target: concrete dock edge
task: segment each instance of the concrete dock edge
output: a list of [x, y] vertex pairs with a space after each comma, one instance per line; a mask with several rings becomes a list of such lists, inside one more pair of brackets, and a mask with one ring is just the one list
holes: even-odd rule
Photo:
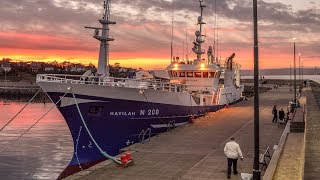
[[272, 180], [278, 164], [278, 162], [280, 158], [286, 141], [289, 133], [290, 133], [290, 121], [288, 121], [281, 137], [277, 148], [274, 152], [272, 158], [269, 163], [268, 168], [267, 168], [265, 173], [263, 177], [263, 180]]

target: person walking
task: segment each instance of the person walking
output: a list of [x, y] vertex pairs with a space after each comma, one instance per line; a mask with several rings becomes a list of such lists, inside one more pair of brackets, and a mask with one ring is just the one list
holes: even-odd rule
[[237, 166], [238, 157], [240, 157], [242, 161], [243, 159], [243, 157], [239, 144], [235, 142], [235, 138], [233, 137], [231, 137], [229, 142], [227, 142], [224, 148], [224, 154], [226, 155], [227, 159], [227, 178], [230, 179], [231, 177], [231, 167], [233, 164], [233, 171], [234, 175], [238, 175]]
[[278, 111], [276, 106], [275, 104], [272, 111], [273, 117], [272, 123], [273, 122], [277, 122], [278, 120]]

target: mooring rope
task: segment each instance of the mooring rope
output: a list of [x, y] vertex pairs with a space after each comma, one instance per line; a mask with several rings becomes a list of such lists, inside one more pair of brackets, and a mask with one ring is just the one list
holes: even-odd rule
[[78, 164], [78, 165], [82, 172], [83, 169], [80, 162], [78, 155], [78, 146], [80, 138], [81, 130], [82, 130], [82, 126], [80, 126], [78, 135], [76, 141], [75, 154]]
[[32, 97], [26, 105], [13, 117], [0, 129], [0, 132], [7, 126], [21, 113], [31, 102], [38, 94], [41, 90], [42, 89], [38, 90], [36, 94]]
[[110, 159], [114, 161], [119, 164], [122, 164], [122, 162], [118, 159], [117, 158], [112, 156], [108, 154], [104, 151], [101, 148], [95, 140], [90, 131], [83, 117], [78, 104], [75, 96], [74, 93], [72, 93], [75, 103], [77, 109], [82, 122], [91, 139], [102, 155], [109, 159]]
[[[16, 139], [10, 142], [9, 143], [6, 147], [1, 150], [0, 153], [1, 153], [7, 149], [8, 147], [16, 142], [23, 136], [31, 129], [43, 118], [58, 104], [61, 100], [61, 98], [55, 103], [55, 104], [51, 106], [49, 110], [43, 115], [31, 126]], [[69, 87], [67, 91], [62, 97], [65, 97], [67, 93], [72, 89], [70, 88]]]
[[229, 105], [231, 101], [229, 100], [228, 95], [226, 92], [225, 95], [228, 103]]

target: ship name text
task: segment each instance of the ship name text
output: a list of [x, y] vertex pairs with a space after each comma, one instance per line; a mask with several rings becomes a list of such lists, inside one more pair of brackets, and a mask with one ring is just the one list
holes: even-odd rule
[[110, 116], [136, 116], [134, 115], [139, 114], [141, 116], [149, 116], [158, 115], [160, 111], [158, 110], [160, 109], [140, 109], [139, 113], [137, 113], [133, 111], [112, 111], [110, 112]]

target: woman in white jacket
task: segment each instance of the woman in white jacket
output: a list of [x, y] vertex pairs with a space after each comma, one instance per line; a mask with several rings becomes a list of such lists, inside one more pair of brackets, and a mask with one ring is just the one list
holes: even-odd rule
[[229, 142], [227, 142], [224, 148], [224, 152], [227, 158], [228, 165], [227, 168], [227, 178], [230, 179], [231, 175], [231, 167], [233, 164], [233, 171], [234, 175], [238, 174], [237, 167], [237, 161], [239, 156], [243, 161], [243, 157], [239, 144], [235, 142], [235, 138], [233, 137], [231, 137]]

